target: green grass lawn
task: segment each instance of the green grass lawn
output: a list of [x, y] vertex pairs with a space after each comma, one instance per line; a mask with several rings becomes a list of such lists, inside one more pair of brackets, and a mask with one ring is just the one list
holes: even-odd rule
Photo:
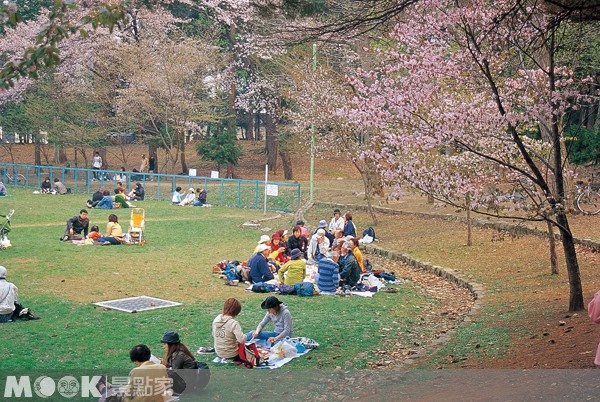
[[[246, 221], [265, 217], [261, 211], [221, 207], [205, 208], [172, 206], [169, 202], [148, 201], [137, 203], [146, 210], [146, 246], [77, 246], [59, 241], [67, 218], [77, 214], [85, 204], [86, 195], [32, 195], [30, 190], [9, 188], [12, 196], [0, 199], [0, 214], [6, 214], [11, 208], [15, 209], [9, 238], [14, 246], [0, 252], [0, 261], [9, 271], [8, 280], [18, 285], [21, 302], [41, 316], [42, 320], [3, 324], [0, 346], [0, 369], [39, 369], [129, 370], [132, 366], [127, 353], [134, 344], [145, 343], [158, 355], [162, 354], [160, 338], [165, 330], [176, 330], [190, 350], [212, 345], [211, 322], [220, 311], [225, 298], [236, 297], [242, 301], [243, 307], [239, 320], [245, 332], [253, 329], [264, 313], [259, 306], [265, 295], [246, 292], [243, 286], [227, 287], [210, 269], [222, 259], [248, 259], [262, 231], [240, 227]], [[312, 297], [280, 296], [288, 305], [294, 317], [294, 335], [314, 338], [322, 345], [304, 358], [295, 359], [285, 368], [363, 368], [376, 349], [382, 349], [390, 338], [399, 339], [410, 332], [414, 312], [405, 306], [425, 306], [429, 300], [409, 284], [401, 286], [397, 294], [378, 294], [371, 298]], [[131, 314], [93, 306], [94, 302], [139, 295], [145, 295], [181, 302], [181, 306]], [[116, 212], [124, 229], [128, 226], [130, 210], [92, 210], [89, 215], [91, 222], [104, 230], [108, 214]], [[274, 230], [291, 227], [294, 216], [288, 215], [267, 222]], [[234, 365], [210, 365], [215, 370], [244, 370]]]

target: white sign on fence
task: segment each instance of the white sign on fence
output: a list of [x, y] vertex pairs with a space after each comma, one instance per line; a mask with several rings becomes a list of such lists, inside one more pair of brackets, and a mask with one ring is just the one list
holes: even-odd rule
[[268, 196], [278, 196], [278, 185], [270, 184], [268, 184], [266, 188], [266, 192]]
[[214, 179], [218, 179], [219, 177], [219, 172], [217, 171], [211, 171], [211, 175], [210, 177]]
[[189, 169], [189, 176], [197, 176], [197, 170], [195, 169]]

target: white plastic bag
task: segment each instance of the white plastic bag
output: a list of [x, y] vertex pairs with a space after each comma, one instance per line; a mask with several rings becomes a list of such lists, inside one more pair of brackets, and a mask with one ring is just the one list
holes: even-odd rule
[[281, 359], [291, 357], [295, 357], [297, 354], [296, 347], [287, 337], [286, 339], [275, 344], [271, 349], [271, 353], [275, 355], [277, 358]]

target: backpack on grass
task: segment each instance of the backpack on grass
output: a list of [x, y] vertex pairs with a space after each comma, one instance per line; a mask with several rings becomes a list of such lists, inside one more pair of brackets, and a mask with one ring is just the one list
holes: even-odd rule
[[362, 234], [364, 236], [362, 237], [369, 236], [373, 239], [371, 240], [374, 241], [376, 240], [375, 231], [373, 228], [374, 227], [368, 227], [368, 228], [364, 230]]

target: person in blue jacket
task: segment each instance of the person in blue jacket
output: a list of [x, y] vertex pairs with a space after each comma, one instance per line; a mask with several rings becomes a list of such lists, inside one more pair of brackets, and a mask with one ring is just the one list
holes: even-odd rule
[[271, 250], [269, 246], [265, 244], [260, 244], [257, 248], [257, 252], [252, 255], [247, 264], [250, 269], [250, 278], [252, 283], [256, 283], [265, 282], [275, 278], [270, 269], [268, 265], [267, 257]]
[[343, 232], [344, 237], [348, 236], [357, 237], [356, 234], [356, 228], [353, 222], [352, 221], [352, 216], [350, 213], [346, 213], [345, 216], [345, 222]]

